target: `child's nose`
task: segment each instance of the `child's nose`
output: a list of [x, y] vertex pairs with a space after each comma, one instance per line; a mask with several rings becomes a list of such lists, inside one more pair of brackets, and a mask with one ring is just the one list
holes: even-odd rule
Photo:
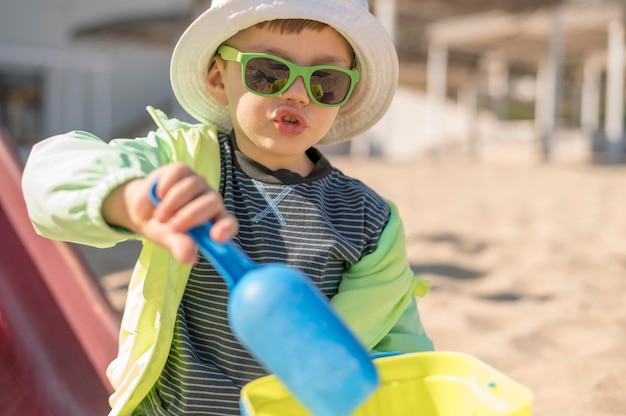
[[288, 88], [281, 94], [281, 98], [301, 105], [307, 105], [310, 101], [303, 78], [299, 75]]

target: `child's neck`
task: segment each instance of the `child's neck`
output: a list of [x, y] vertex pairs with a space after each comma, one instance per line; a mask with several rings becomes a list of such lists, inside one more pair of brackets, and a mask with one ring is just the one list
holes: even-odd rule
[[294, 155], [278, 156], [270, 156], [268, 155], [264, 157], [264, 153], [253, 146], [249, 146], [248, 143], [239, 143], [236, 138], [231, 135], [231, 142], [235, 148], [245, 155], [248, 158], [262, 165], [273, 172], [283, 169], [296, 173], [303, 177], [307, 176], [312, 172], [315, 167], [315, 162], [313, 162], [306, 152]]
[[268, 160], [252, 156], [243, 151], [244, 154], [272, 171], [277, 171], [283, 169], [296, 173], [303, 177], [308, 176], [313, 171], [315, 164], [311, 160], [306, 153], [296, 156], [285, 158]]

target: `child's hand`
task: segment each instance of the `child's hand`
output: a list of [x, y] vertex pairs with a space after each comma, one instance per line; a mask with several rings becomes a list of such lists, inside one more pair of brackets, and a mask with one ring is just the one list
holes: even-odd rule
[[[185, 263], [193, 263], [196, 258], [196, 247], [194, 241], [186, 234], [187, 230], [211, 220], [215, 223], [209, 232], [213, 241], [224, 242], [233, 237], [238, 229], [238, 223], [235, 217], [226, 211], [221, 195], [210, 187], [204, 178], [193, 171], [186, 164], [174, 163], [155, 169], [147, 178], [132, 180], [113, 191], [103, 204], [103, 216], [109, 224], [125, 227], [169, 249], [178, 261]], [[156, 207], [149, 198], [150, 187], [157, 178], [159, 182], [155, 192], [161, 202]]]

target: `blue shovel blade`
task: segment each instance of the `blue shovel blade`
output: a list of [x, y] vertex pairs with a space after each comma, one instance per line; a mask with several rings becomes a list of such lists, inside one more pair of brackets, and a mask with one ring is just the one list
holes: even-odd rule
[[350, 414], [370, 396], [378, 385], [378, 374], [369, 354], [334, 311], [326, 299], [310, 280], [296, 270], [280, 264], [270, 264], [249, 272], [232, 290], [229, 305], [229, 320], [236, 335], [268, 370], [276, 375], [290, 392], [315, 416], [345, 416]]

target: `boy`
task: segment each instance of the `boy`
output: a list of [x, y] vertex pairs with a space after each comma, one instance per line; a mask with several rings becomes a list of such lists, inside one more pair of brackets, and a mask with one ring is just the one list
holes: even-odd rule
[[[233, 336], [226, 318], [227, 287], [207, 260], [199, 256], [185, 230], [212, 219], [211, 238], [221, 242], [231, 239], [257, 262], [284, 262], [299, 268], [312, 279], [361, 340], [372, 351], [416, 351], [433, 349], [421, 326], [414, 294], [424, 295], [429, 285], [411, 273], [406, 257], [401, 223], [394, 206], [358, 181], [339, 173], [313, 145], [342, 142], [368, 129], [385, 113], [396, 87], [398, 66], [395, 50], [383, 28], [367, 10], [366, 0], [286, 0], [280, 1], [214, 0], [212, 7], [192, 23], [174, 49], [171, 67], [172, 85], [180, 104], [201, 123], [193, 125], [167, 118], [157, 110], [149, 110], [159, 128], [144, 138], [105, 142], [85, 132], [72, 132], [43, 141], [33, 149], [24, 173], [24, 190], [34, 227], [46, 237], [105, 247], [128, 238], [141, 238], [144, 245], [132, 277], [122, 323], [119, 354], [107, 371], [116, 393], [111, 396], [112, 414], [196, 414], [215, 415], [238, 414], [239, 389], [246, 383], [267, 373]], [[149, 185], [157, 178], [160, 204], [155, 208], [148, 198]]]

